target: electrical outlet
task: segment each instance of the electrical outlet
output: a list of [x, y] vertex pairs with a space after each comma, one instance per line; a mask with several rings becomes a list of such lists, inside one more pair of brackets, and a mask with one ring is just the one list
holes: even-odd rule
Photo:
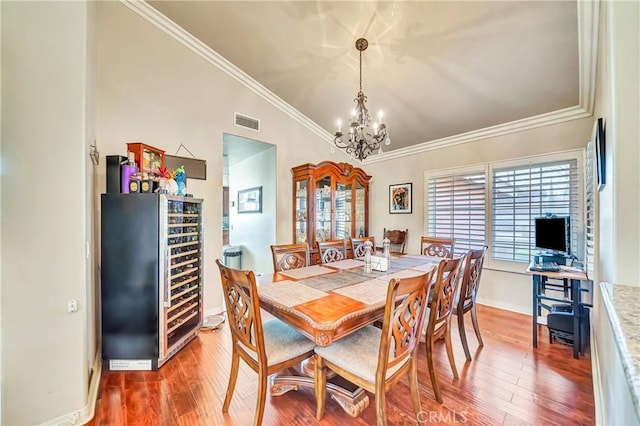
[[68, 301], [67, 308], [67, 312], [69, 313], [73, 313], [77, 312], [78, 309], [77, 302], [75, 299], [71, 299]]

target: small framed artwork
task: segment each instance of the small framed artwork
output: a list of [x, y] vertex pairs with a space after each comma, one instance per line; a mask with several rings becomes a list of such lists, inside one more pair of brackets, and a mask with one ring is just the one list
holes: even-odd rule
[[412, 183], [404, 183], [402, 184], [389, 185], [389, 213], [395, 214], [398, 213], [412, 213]]
[[262, 186], [257, 187], [238, 191], [238, 213], [262, 213]]
[[603, 118], [598, 118], [595, 127], [595, 139], [596, 163], [597, 187], [598, 191], [602, 191], [606, 183], [606, 149], [605, 126]]

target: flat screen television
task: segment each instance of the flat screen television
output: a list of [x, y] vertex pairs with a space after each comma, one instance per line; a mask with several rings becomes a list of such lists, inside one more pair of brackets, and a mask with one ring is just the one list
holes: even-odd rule
[[543, 217], [535, 218], [535, 247], [540, 250], [570, 254], [571, 250], [570, 243], [571, 239], [570, 226], [570, 217], [565, 216], [559, 217]]

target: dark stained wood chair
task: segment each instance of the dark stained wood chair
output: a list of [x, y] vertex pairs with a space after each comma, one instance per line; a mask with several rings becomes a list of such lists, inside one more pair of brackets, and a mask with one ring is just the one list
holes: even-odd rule
[[484, 346], [478, 324], [476, 309], [476, 298], [479, 286], [483, 264], [487, 248], [487, 245], [481, 250], [469, 250], [465, 257], [464, 266], [464, 270], [460, 286], [459, 299], [456, 308], [456, 312], [458, 323], [458, 327], [465, 354], [467, 360], [471, 361], [471, 357], [466, 336], [464, 321], [464, 314], [471, 311], [471, 318], [475, 333], [480, 346]]
[[271, 245], [274, 272], [283, 271], [305, 267], [310, 265], [310, 256], [308, 244], [303, 243], [301, 244], [291, 244]]
[[338, 261], [346, 259], [346, 251], [345, 244], [344, 240], [339, 240], [335, 241], [320, 241], [316, 242], [318, 250], [320, 257], [320, 263], [324, 264]]
[[375, 237], [363, 237], [359, 238], [351, 238], [351, 245], [353, 254], [353, 258], [358, 259], [364, 257], [365, 253], [365, 248], [364, 244], [367, 240], [371, 241], [372, 245], [372, 254], [375, 254], [376, 249], [375, 242]]
[[452, 258], [454, 253], [454, 238], [429, 237], [421, 236], [421, 254], [428, 256], [434, 256], [448, 258]]
[[225, 267], [218, 258], [216, 262], [220, 270], [223, 292], [232, 339], [232, 360], [228, 385], [222, 411], [228, 412], [237, 380], [240, 358], [258, 374], [257, 406], [255, 410], [254, 425], [261, 425], [265, 407], [268, 375], [293, 367], [314, 354], [313, 349], [316, 344], [277, 318], [262, 322], [254, 273], [250, 271], [242, 271]]
[[383, 239], [387, 237], [390, 241], [390, 252], [394, 253], [405, 254], [405, 249], [406, 241], [408, 233], [408, 229], [403, 230], [388, 230], [384, 227], [383, 234]]
[[427, 325], [425, 340], [426, 346], [427, 364], [436, 400], [442, 404], [442, 398], [435, 369], [435, 359], [433, 355], [434, 345], [435, 341], [441, 338], [445, 339], [445, 344], [448, 357], [454, 378], [458, 379], [458, 374], [455, 363], [451, 339], [451, 316], [455, 308], [455, 300], [457, 288], [459, 280], [458, 275], [464, 258], [450, 259], [445, 258], [439, 263], [434, 284], [433, 297], [430, 303], [429, 310], [429, 317]]
[[326, 347], [316, 347], [315, 380], [315, 387], [317, 402], [316, 416], [319, 421], [323, 418], [325, 409], [327, 368], [351, 382], [375, 395], [377, 425], [386, 425], [385, 400], [385, 393], [408, 373], [411, 398], [416, 417], [421, 411], [417, 375], [417, 351], [427, 305], [427, 299], [433, 272], [399, 280], [391, 279], [388, 288], [382, 330], [371, 325], [336, 341]]

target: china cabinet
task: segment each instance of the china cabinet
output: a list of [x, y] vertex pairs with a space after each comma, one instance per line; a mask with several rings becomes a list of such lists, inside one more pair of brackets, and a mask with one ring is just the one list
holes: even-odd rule
[[311, 251], [311, 260], [314, 264], [319, 262], [316, 241], [349, 240], [354, 236], [368, 236], [368, 188], [371, 177], [362, 170], [347, 163], [336, 163], [327, 161], [316, 164], [305, 164], [293, 168], [293, 221], [294, 243], [308, 243]]
[[133, 142], [131, 143], [127, 143], [127, 152], [133, 152], [135, 156], [135, 161], [143, 177], [146, 178], [149, 174], [154, 175], [158, 175], [158, 169], [165, 166], [165, 151], [140, 142]]

